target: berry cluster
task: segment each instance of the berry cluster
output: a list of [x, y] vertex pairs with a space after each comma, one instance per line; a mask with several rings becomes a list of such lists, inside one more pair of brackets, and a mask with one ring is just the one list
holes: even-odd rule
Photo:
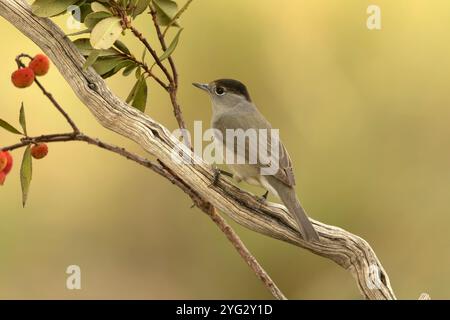
[[[33, 57], [27, 67], [19, 67], [19, 69], [13, 72], [11, 76], [11, 80], [15, 87], [20, 88], [25, 88], [31, 86], [35, 80], [35, 76], [42, 76], [48, 73], [50, 62], [47, 56], [43, 54], [37, 54], [34, 58]], [[0, 185], [4, 184], [6, 177], [11, 171], [13, 164], [13, 159], [11, 155], [8, 151], [0, 151]], [[48, 146], [44, 143], [36, 143], [31, 148], [31, 156], [35, 159], [43, 159], [48, 153]], [[20, 62], [19, 65], [23, 65]]]
[[18, 88], [24, 88], [28, 87], [32, 85], [36, 76], [41, 76], [46, 75], [48, 71], [50, 66], [50, 62], [47, 56], [43, 54], [38, 54], [31, 60], [27, 67], [22, 67], [12, 73], [11, 78], [12, 83]]

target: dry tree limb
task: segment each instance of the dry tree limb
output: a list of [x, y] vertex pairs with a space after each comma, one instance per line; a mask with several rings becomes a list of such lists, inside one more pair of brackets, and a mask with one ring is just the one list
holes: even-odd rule
[[[295, 221], [287, 212], [284, 206], [276, 204], [261, 204], [256, 197], [223, 180], [216, 186], [210, 186], [214, 175], [213, 168], [194, 155], [171, 134], [168, 129], [148, 116], [132, 108], [112, 93], [101, 77], [91, 69], [83, 72], [84, 59], [63, 32], [51, 20], [34, 16], [26, 2], [21, 0], [0, 0], [0, 14], [40, 47], [50, 58], [80, 99], [103, 126], [136, 142], [145, 150], [159, 159], [168, 171], [172, 172], [181, 185], [198, 195], [199, 199], [204, 199], [242, 225], [252, 230], [306, 249], [316, 254], [332, 260], [350, 272], [354, 277], [363, 296], [368, 299], [395, 299], [388, 276], [370, 245], [363, 239], [343, 229], [316, 221], [312, 221], [321, 238], [321, 242], [312, 244], [304, 241], [297, 229]], [[195, 164], [187, 165], [182, 161], [176, 161], [173, 151], [178, 147], [184, 150], [186, 159], [192, 160]]]

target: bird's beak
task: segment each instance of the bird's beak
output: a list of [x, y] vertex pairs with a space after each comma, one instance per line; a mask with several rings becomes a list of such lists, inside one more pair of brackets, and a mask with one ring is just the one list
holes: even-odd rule
[[194, 83], [193, 84], [194, 86], [205, 91], [209, 92], [209, 86], [208, 84]]

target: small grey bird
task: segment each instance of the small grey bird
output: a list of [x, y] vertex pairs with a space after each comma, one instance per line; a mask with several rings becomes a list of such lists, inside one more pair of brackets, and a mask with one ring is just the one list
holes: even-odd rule
[[[231, 164], [227, 163], [227, 165], [233, 173], [233, 176], [238, 182], [242, 180], [250, 184], [261, 186], [275, 195], [282, 201], [289, 211], [295, 218], [302, 234], [305, 240], [310, 241], [319, 241], [319, 237], [317, 233], [308, 218], [298, 199], [294, 188], [295, 182], [293, 170], [290, 158], [284, 146], [279, 141], [279, 154], [275, 161], [278, 161], [278, 171], [271, 175], [261, 175], [261, 169], [268, 164], [262, 164], [259, 160], [255, 163], [249, 161], [249, 154], [258, 146], [250, 145], [248, 139], [245, 140], [245, 163], [241, 164]], [[220, 79], [207, 84], [193, 83], [193, 85], [207, 92], [211, 98], [212, 104], [212, 128], [217, 129], [222, 135], [220, 142], [223, 143], [225, 148], [230, 145], [235, 145], [235, 143], [228, 144], [226, 140], [227, 135], [225, 130], [230, 129], [236, 130], [241, 129], [245, 131], [249, 129], [265, 129], [269, 132], [272, 128], [271, 125], [258, 110], [256, 106], [252, 101], [245, 85], [236, 80], [228, 79]], [[270, 140], [267, 140], [267, 150], [271, 150], [270, 145]], [[233, 152], [236, 155], [238, 151], [234, 148]], [[267, 197], [267, 192], [263, 197]]]

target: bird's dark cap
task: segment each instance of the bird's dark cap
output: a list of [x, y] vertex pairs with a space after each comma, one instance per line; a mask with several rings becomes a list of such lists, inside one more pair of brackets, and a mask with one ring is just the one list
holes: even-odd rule
[[251, 99], [247, 89], [245, 85], [239, 81], [231, 79], [221, 79], [213, 81], [213, 84], [217, 87], [223, 87], [226, 91], [234, 93], [243, 96], [251, 103]]

